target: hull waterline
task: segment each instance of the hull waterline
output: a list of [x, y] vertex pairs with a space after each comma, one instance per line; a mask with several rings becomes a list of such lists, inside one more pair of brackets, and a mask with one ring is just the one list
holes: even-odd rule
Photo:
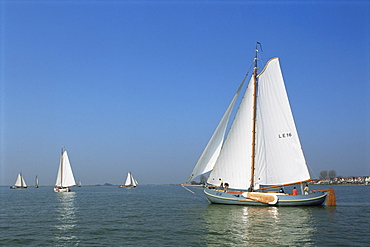
[[26, 189], [27, 187], [11, 186], [10, 189]]
[[57, 193], [62, 192], [70, 192], [71, 191], [68, 187], [66, 188], [61, 188], [55, 187], [54, 190], [54, 192], [59, 192]]
[[322, 205], [325, 201], [327, 196], [327, 192], [311, 193], [307, 195], [292, 195], [281, 193], [264, 193], [270, 195], [276, 195], [278, 199], [276, 203], [272, 204], [262, 202], [246, 198], [240, 192], [236, 192], [230, 191], [225, 192], [221, 190], [216, 190], [205, 188], [204, 192], [207, 198], [211, 203], [220, 204], [236, 205], [257, 206], [317, 206]]
[[120, 185], [119, 188], [129, 188], [127, 189], [132, 188], [136, 188], [136, 186], [130, 186]]

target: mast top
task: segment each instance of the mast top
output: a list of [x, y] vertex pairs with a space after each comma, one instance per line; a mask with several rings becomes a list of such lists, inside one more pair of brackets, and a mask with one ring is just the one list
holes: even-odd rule
[[262, 52], [262, 46], [260, 42], [256, 42], [255, 52], [254, 65], [254, 69], [256, 72], [257, 68], [258, 70], [257, 63], [259, 59], [258, 56], [258, 52], [259, 52], [258, 48], [259, 46]]

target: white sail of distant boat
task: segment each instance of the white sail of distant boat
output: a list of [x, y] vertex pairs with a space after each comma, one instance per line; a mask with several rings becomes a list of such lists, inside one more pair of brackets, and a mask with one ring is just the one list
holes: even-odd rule
[[62, 154], [61, 154], [59, 167], [54, 190], [56, 192], [67, 192], [71, 191], [69, 187], [75, 186], [76, 184], [72, 170], [68, 156], [67, 151], [62, 148]]
[[[311, 181], [310, 176], [303, 153], [291, 110], [278, 58], [274, 58], [269, 61], [261, 73], [257, 74], [258, 49], [256, 45], [256, 54], [254, 60], [254, 71], [237, 111], [229, 131], [225, 137], [227, 123], [230, 117], [232, 109], [243, 83], [239, 88], [224, 116], [193, 170], [187, 182], [206, 172], [210, 172], [204, 191], [210, 203], [253, 205], [309, 206], [314, 205], [321, 205], [327, 197], [328, 191], [313, 193], [306, 195], [290, 195], [286, 193], [273, 193], [271, 189], [297, 184], [302, 184]], [[334, 195], [333, 191], [328, 192]]]
[[19, 173], [17, 176], [16, 180], [14, 185], [9, 188], [16, 189], [23, 189], [28, 187], [25, 181], [23, 175], [22, 177], [22, 173]]
[[136, 187], [138, 184], [137, 180], [134, 178], [131, 172], [130, 171], [127, 175], [125, 183], [122, 187], [122, 185], [118, 187], [132, 188]]
[[35, 188], [38, 188], [39, 186], [39, 182], [38, 177], [36, 174], [35, 183]]

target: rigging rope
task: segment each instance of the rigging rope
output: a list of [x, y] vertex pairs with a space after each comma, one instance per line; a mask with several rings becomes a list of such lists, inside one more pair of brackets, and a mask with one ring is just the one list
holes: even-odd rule
[[200, 196], [194, 192], [182, 185], [180, 186], [182, 187], [191, 193], [206, 201], [208, 202], [208, 200]]

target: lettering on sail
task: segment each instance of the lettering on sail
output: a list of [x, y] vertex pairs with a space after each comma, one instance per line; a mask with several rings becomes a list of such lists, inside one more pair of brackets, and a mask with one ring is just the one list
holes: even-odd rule
[[292, 137], [292, 133], [288, 132], [290, 133], [282, 133], [278, 134], [279, 138], [287, 138]]

